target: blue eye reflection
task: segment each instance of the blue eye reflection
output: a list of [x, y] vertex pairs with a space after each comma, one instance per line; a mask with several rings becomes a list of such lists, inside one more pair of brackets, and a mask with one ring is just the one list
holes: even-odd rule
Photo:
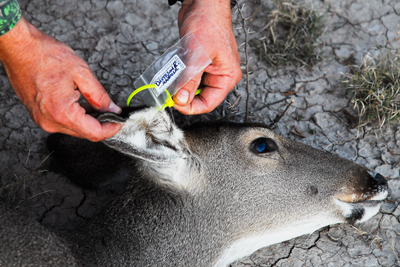
[[261, 153], [262, 152], [265, 150], [266, 146], [266, 144], [264, 143], [259, 143], [255, 145], [255, 149], [256, 151]]
[[254, 140], [251, 145], [251, 149], [254, 153], [261, 154], [269, 153], [272, 152], [280, 150], [275, 142], [275, 141], [270, 138], [261, 137], [259, 138]]

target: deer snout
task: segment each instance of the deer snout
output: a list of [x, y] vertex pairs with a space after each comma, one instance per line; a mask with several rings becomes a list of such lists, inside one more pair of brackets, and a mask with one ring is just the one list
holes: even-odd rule
[[359, 170], [353, 174], [353, 177], [348, 182], [347, 186], [343, 187], [340, 193], [335, 197], [338, 199], [345, 202], [352, 203], [356, 203], [365, 201], [370, 200], [383, 200], [387, 197], [388, 191], [388, 187], [386, 179], [382, 175], [378, 173], [373, 173], [369, 171], [363, 170]]
[[388, 194], [388, 184], [385, 178], [381, 174], [368, 171], [362, 171], [362, 176], [352, 180], [349, 187], [344, 188], [342, 193], [336, 196], [335, 202], [342, 212], [342, 215], [346, 221], [352, 224], [366, 221], [378, 212], [382, 201], [385, 200]]
[[374, 174], [369, 172], [369, 173], [376, 183], [374, 187], [375, 191], [375, 196], [370, 199], [371, 200], [385, 200], [388, 194], [388, 185], [387, 181], [381, 174], [377, 173]]
[[387, 186], [387, 181], [381, 174], [377, 173], [375, 175], [371, 175], [373, 178], [374, 179], [376, 180], [378, 185], [383, 186]]

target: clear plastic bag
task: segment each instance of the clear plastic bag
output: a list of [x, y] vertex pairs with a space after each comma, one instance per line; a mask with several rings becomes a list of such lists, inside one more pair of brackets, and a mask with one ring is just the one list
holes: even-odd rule
[[181, 88], [190, 80], [199, 73], [212, 62], [211, 60], [192, 32], [189, 32], [174, 45], [165, 52], [162, 56], [152, 63], [140, 77], [134, 82], [134, 86], [136, 89], [145, 85], [151, 84], [155, 84], [157, 88], [151, 88], [140, 93], [141, 96], [147, 105], [156, 107], [161, 109], [166, 102]]

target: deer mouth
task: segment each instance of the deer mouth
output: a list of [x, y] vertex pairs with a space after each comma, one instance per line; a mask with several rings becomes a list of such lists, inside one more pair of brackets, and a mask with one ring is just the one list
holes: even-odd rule
[[378, 173], [374, 173], [368, 170], [365, 177], [354, 184], [355, 186], [351, 190], [346, 186], [341, 193], [335, 196], [334, 202], [339, 207], [342, 212], [342, 215], [348, 223], [352, 224], [364, 222], [379, 212], [382, 201], [385, 200], [388, 195], [388, 186], [387, 181], [383, 176]]
[[382, 202], [385, 200], [388, 195], [388, 191], [387, 186], [380, 186], [380, 190], [376, 194], [372, 196], [358, 196], [354, 194], [350, 196], [344, 198], [341, 196], [334, 199], [335, 204], [341, 209], [342, 215], [348, 223], [353, 224], [357, 223], [361, 223], [369, 219], [379, 212], [380, 207]]

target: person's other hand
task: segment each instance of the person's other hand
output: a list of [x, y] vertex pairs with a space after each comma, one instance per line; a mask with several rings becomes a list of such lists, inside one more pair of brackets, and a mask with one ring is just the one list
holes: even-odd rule
[[106, 111], [120, 113], [121, 109], [113, 103], [102, 86], [92, 73], [87, 63], [83, 60], [68, 46], [41, 32], [22, 17], [15, 27], [8, 33], [0, 37], [0, 59], [6, 70], [11, 84], [19, 98], [28, 109], [33, 120], [43, 129], [48, 132], [59, 132], [93, 141], [100, 141], [115, 135], [123, 125], [111, 123], [101, 123], [93, 117], [87, 114], [85, 109], [77, 102], [82, 94], [91, 107], [100, 112]]
[[[231, 9], [229, 0], [184, 0], [178, 16], [178, 23], [181, 37], [192, 31], [213, 62], [205, 68], [204, 73], [200, 73], [179, 90], [174, 97], [175, 105], [174, 107], [183, 114], [198, 114], [210, 112], [216, 108], [224, 99], [228, 93], [240, 80], [242, 75], [240, 67], [240, 59], [235, 38], [233, 34], [231, 19]], [[195, 93], [200, 84], [204, 88], [201, 94], [195, 97]]]

